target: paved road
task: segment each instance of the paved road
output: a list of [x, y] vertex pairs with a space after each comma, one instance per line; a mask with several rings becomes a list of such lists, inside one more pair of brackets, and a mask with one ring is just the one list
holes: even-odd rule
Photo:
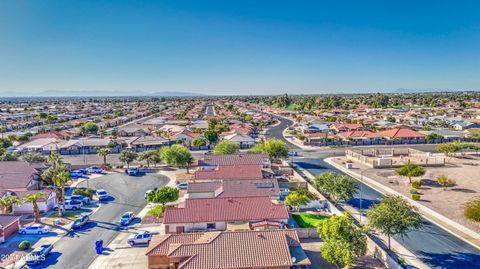
[[[480, 268], [480, 250], [463, 241], [447, 231], [432, 223], [424, 219], [422, 228], [416, 231], [409, 232], [405, 238], [395, 237], [400, 243], [413, 253], [421, 260], [428, 265], [434, 268], [456, 269], [465, 268]], [[323, 172], [332, 171], [340, 172], [323, 161], [324, 158], [341, 154], [341, 150], [335, 150], [333, 149], [304, 152], [296, 146], [289, 143], [289, 145], [299, 151], [305, 157], [294, 159], [295, 163], [304, 169], [308, 170], [311, 174], [316, 175]], [[365, 209], [373, 204], [382, 198], [382, 194], [371, 188], [359, 182], [359, 190], [362, 186], [362, 208]], [[284, 129], [290, 125], [292, 121], [281, 119], [281, 124], [268, 131], [270, 135], [277, 138], [284, 139], [281, 133]], [[359, 209], [360, 193], [348, 202], [350, 205]], [[426, 150], [434, 148], [432, 145], [415, 145], [415, 148]]]
[[206, 110], [206, 116], [208, 117], [215, 116], [215, 113], [213, 105], [207, 105]]
[[[109, 242], [121, 232], [117, 224], [120, 217], [124, 212], [129, 211], [139, 212], [146, 204], [144, 197], [145, 191], [156, 186], [161, 187], [167, 184], [168, 178], [164, 176], [155, 174], [149, 174], [139, 177], [132, 177], [122, 174], [112, 174], [93, 179], [89, 183], [91, 188], [98, 189], [104, 188], [110, 196], [114, 197], [110, 201], [103, 203], [96, 213], [90, 216], [90, 222], [82, 229], [77, 232], [74, 237], [64, 237], [55, 244], [53, 252], [48, 257], [41, 267], [64, 269], [86, 269], [96, 256], [95, 249], [95, 240], [104, 240], [104, 245], [108, 245]], [[87, 182], [82, 182], [81, 187], [85, 187]]]

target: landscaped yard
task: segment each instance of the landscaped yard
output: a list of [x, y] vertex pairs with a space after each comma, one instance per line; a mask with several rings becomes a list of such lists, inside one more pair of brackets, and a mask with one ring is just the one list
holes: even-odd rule
[[316, 227], [321, 223], [330, 217], [313, 214], [305, 213], [300, 213], [298, 214], [293, 214], [292, 216], [297, 223], [301, 228], [305, 228]]

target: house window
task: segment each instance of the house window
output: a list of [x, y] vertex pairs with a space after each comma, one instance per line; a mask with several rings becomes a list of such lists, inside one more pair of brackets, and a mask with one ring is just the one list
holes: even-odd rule
[[214, 223], [207, 223], [207, 229], [216, 229], [216, 224]]

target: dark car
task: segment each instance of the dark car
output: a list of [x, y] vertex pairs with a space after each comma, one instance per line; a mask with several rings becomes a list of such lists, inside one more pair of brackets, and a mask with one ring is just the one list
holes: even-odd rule
[[79, 218], [75, 219], [73, 223], [71, 228], [74, 229], [78, 229], [82, 228], [85, 224], [87, 224], [89, 220], [89, 216], [87, 215], [83, 215]]
[[26, 260], [26, 264], [30, 266], [35, 265], [37, 265], [41, 263], [45, 260], [47, 255], [52, 251], [53, 245], [51, 244], [44, 244], [39, 247], [34, 249], [32, 252], [27, 255]]

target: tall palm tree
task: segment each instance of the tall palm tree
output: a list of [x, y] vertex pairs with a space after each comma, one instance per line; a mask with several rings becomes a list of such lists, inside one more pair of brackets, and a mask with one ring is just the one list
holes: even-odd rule
[[52, 152], [48, 157], [47, 159], [48, 163], [52, 164], [53, 168], [55, 169], [61, 165], [63, 164], [62, 157], [58, 154]]
[[28, 194], [23, 201], [31, 203], [33, 208], [34, 218], [35, 222], [40, 222], [40, 211], [38, 206], [38, 202], [44, 197], [45, 197], [45, 193], [43, 192], [38, 192], [36, 193]]
[[5, 214], [10, 213], [11, 209], [12, 206], [21, 204], [21, 199], [17, 196], [10, 195], [2, 199], [0, 199], [0, 207], [2, 208], [2, 212]]
[[107, 167], [107, 156], [111, 153], [111, 149], [109, 148], [102, 148], [100, 149], [99, 149], [97, 153], [98, 153], [99, 156], [103, 157], [103, 169], [106, 169]]
[[57, 202], [60, 206], [58, 206], [58, 215], [61, 216], [63, 215], [64, 205], [65, 190], [65, 186], [70, 180], [70, 175], [68, 171], [63, 171], [53, 177], [53, 183], [55, 187], [56, 194], [56, 198]]

